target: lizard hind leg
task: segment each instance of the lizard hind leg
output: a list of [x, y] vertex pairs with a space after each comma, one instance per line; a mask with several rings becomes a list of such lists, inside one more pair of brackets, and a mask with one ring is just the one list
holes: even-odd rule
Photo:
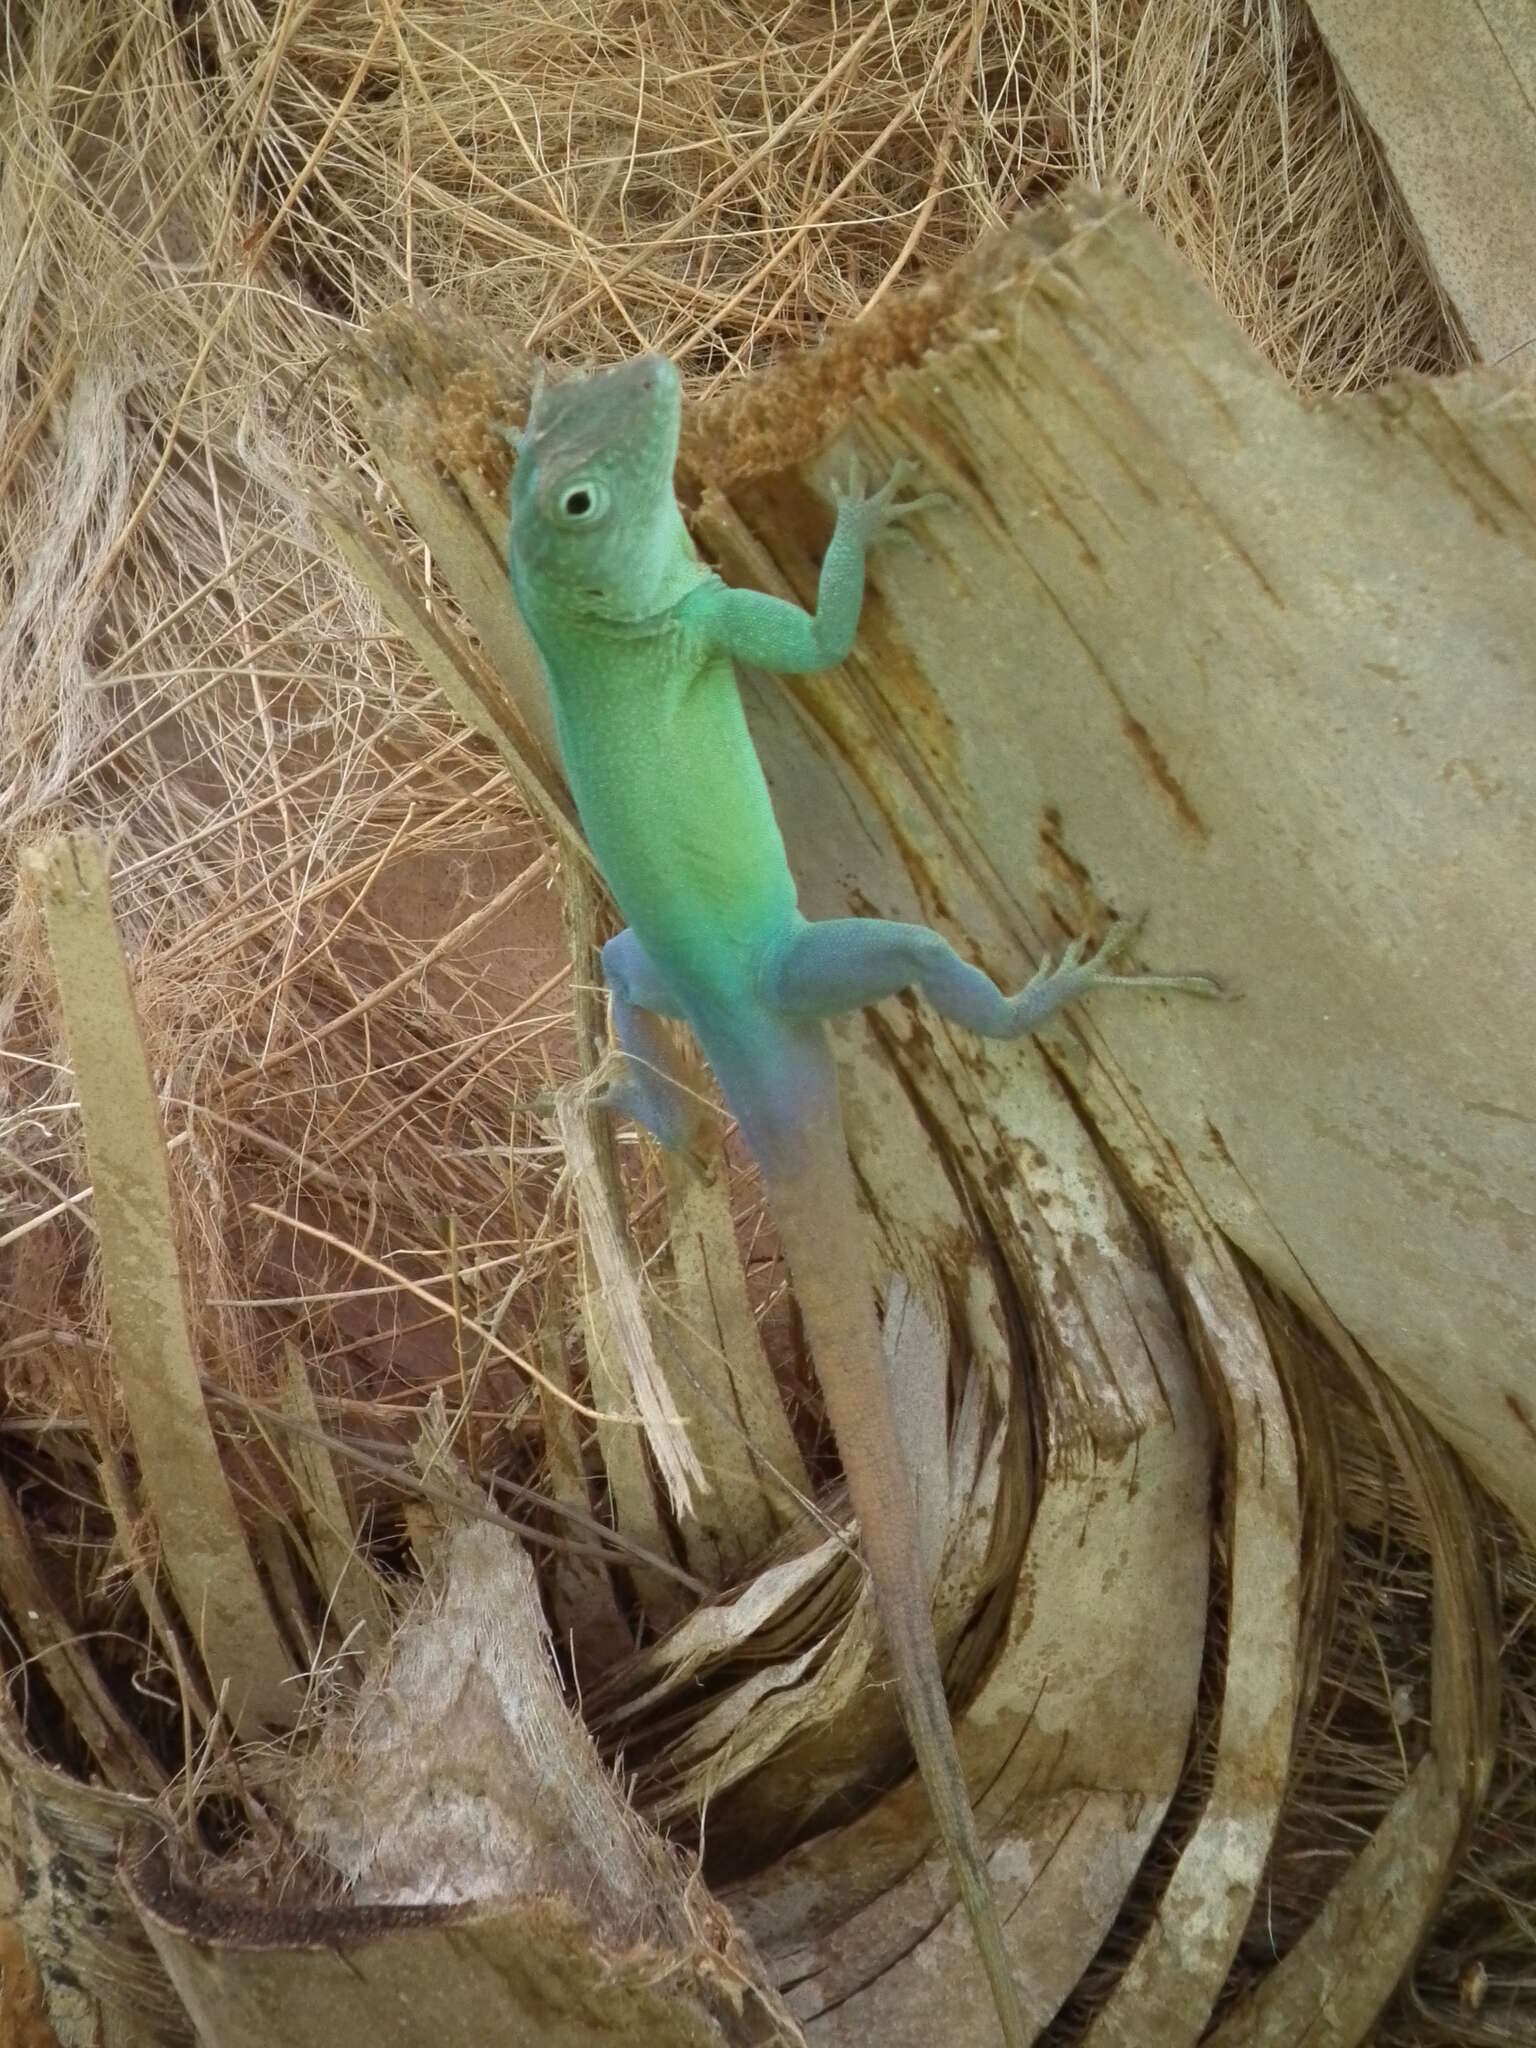
[[661, 1019], [678, 1013], [663, 982], [632, 932], [626, 929], [604, 945], [601, 955], [604, 978], [610, 991], [615, 1036], [624, 1056], [622, 1075], [604, 1088], [598, 1098], [601, 1107], [639, 1123], [667, 1150], [698, 1153], [705, 1108]]
[[1012, 1039], [1038, 1029], [1068, 1003], [1101, 988], [1163, 989], [1216, 997], [1224, 993], [1220, 983], [1207, 974], [1113, 974], [1108, 964], [1136, 934], [1136, 922], [1118, 921], [1090, 956], [1084, 939], [1075, 940], [1054, 970], [1045, 960], [1022, 990], [1009, 997], [981, 970], [962, 959], [941, 935], [926, 927], [875, 918], [851, 918], [802, 923], [774, 949], [761, 973], [762, 1001], [788, 1015], [825, 1018], [867, 1006], [911, 987], [918, 986], [940, 1014], [983, 1036]]

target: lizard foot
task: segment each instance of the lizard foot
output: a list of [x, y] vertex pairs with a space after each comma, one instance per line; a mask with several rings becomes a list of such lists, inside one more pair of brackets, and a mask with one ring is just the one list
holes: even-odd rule
[[592, 1107], [640, 1125], [668, 1152], [676, 1155], [702, 1172], [707, 1170], [708, 1154], [705, 1125], [699, 1104], [688, 1094], [644, 1070], [637, 1073], [631, 1061], [624, 1062], [631, 1070], [599, 1086], [591, 1096]]
[[[714, 1174], [714, 1159], [701, 1118], [684, 1114], [676, 1116], [658, 1106], [650, 1095], [624, 1079], [601, 1083], [586, 1094], [586, 1107], [633, 1122], [648, 1132], [669, 1156], [677, 1159], [699, 1178], [710, 1180]], [[543, 1090], [525, 1099], [521, 1107], [539, 1120], [553, 1117], [561, 1102], [583, 1093], [582, 1083], [565, 1089]]]
[[893, 466], [884, 483], [875, 490], [867, 492], [862, 462], [856, 455], [851, 457], [844, 482], [832, 485], [832, 495], [840, 520], [847, 516], [855, 519], [865, 551], [890, 540], [909, 540], [913, 537], [904, 522], [915, 514], [952, 507], [953, 501], [944, 491], [926, 491], [903, 499], [897, 496], [921, 474], [920, 464], [910, 458], [900, 458]]
[[1141, 929], [1145, 917], [1115, 920], [1099, 945], [1089, 954], [1086, 934], [1067, 946], [1058, 964], [1053, 967], [1048, 957], [1042, 960], [1031, 979], [1012, 1000], [1014, 1032], [1020, 1035], [1038, 1028], [1064, 1006], [1100, 988], [1164, 989], [1219, 1000], [1237, 999], [1217, 977], [1200, 971], [1178, 974], [1112, 972], [1110, 963], [1125, 950]]

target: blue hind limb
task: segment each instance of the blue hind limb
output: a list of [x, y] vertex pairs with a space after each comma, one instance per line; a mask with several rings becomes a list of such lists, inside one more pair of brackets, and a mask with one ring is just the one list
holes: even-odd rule
[[828, 1018], [872, 1004], [912, 987], [919, 988], [939, 1014], [983, 1036], [1012, 1039], [1037, 1030], [1066, 1005], [1100, 988], [1165, 989], [1217, 996], [1222, 985], [1206, 974], [1112, 974], [1108, 964], [1136, 934], [1136, 922], [1117, 922], [1090, 956], [1085, 937], [1074, 940], [1054, 969], [1044, 960], [1023, 990], [1007, 995], [986, 974], [963, 960], [940, 934], [922, 926], [867, 917], [804, 922], [771, 948], [760, 969], [757, 993], [764, 1006], [789, 1017]]
[[632, 931], [626, 929], [605, 943], [600, 954], [603, 974], [610, 992], [614, 1032], [624, 1057], [622, 1074], [600, 1092], [600, 1106], [639, 1123], [666, 1149], [685, 1152], [697, 1145], [704, 1108], [660, 1019], [682, 1014], [665, 984]]

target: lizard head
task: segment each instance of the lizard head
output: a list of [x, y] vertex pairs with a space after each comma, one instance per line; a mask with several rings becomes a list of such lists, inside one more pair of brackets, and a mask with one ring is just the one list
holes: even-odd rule
[[673, 601], [676, 571], [693, 554], [672, 493], [681, 411], [679, 373], [665, 358], [646, 355], [580, 380], [544, 387], [535, 394], [526, 426], [516, 439], [517, 459], [511, 487], [509, 548], [513, 578], [519, 589], [568, 613], [623, 619], [641, 618]]

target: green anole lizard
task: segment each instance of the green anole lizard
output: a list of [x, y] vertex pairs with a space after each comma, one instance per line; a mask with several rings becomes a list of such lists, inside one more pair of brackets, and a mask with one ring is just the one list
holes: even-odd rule
[[517, 604], [543, 661], [563, 767], [597, 863], [628, 925], [601, 950], [624, 1075], [606, 1099], [671, 1148], [692, 1149], [699, 1110], [660, 1018], [687, 1020], [760, 1167], [843, 1463], [913, 1749], [982, 1957], [1008, 2048], [1022, 2048], [1027, 2030], [950, 1724], [919, 1555], [913, 1499], [901, 1455], [824, 1020], [917, 986], [941, 1014], [987, 1036], [1023, 1036], [1089, 990], [1111, 986], [1222, 992], [1206, 975], [1110, 975], [1106, 965], [1135, 927], [1115, 926], [1090, 958], [1079, 940], [1053, 972], [1044, 964], [1021, 992], [1009, 997], [930, 928], [872, 918], [806, 921], [739, 697], [733, 661], [792, 674], [833, 668], [850, 653], [863, 601], [865, 552], [933, 498], [897, 496], [911, 464], [867, 494], [857, 470], [836, 494], [836, 524], [821, 567], [815, 614], [770, 595], [729, 587], [699, 559], [674, 496], [681, 385], [672, 364], [647, 355], [586, 379], [540, 389], [514, 442], [508, 567]]

